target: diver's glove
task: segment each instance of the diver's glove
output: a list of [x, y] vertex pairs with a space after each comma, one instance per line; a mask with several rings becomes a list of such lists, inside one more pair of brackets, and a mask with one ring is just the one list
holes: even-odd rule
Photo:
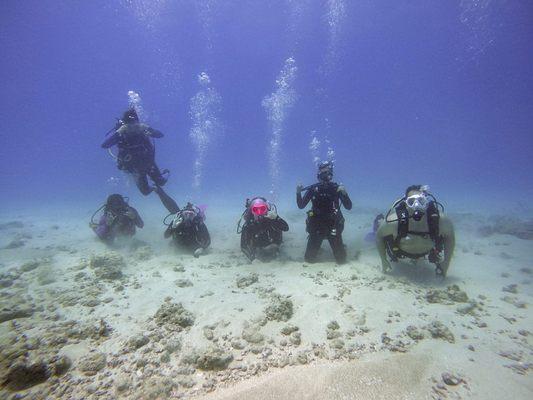
[[115, 124], [114, 130], [116, 131], [117, 130], [125, 124], [123, 120], [119, 119], [118, 118]]
[[266, 218], [273, 220], [277, 219], [278, 216], [276, 211], [273, 209], [272, 209], [267, 213]]
[[125, 216], [132, 220], [136, 219], [136, 216], [134, 211], [130, 208], [124, 212], [124, 214]]
[[300, 185], [297, 185], [296, 190], [297, 194], [301, 194], [301, 193], [303, 190], [304, 186], [302, 184], [298, 184]]
[[337, 191], [338, 192], [343, 194], [346, 195], [347, 193], [345, 188], [342, 184], [338, 186]]

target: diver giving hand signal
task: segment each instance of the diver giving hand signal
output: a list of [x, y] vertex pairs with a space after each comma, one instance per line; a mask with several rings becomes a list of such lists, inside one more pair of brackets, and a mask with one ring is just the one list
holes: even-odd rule
[[333, 181], [333, 163], [328, 161], [318, 164], [317, 178], [318, 182], [304, 188], [301, 184], [296, 187], [296, 199], [298, 207], [301, 209], [305, 208], [310, 201], [313, 207], [307, 212], [306, 229], [309, 236], [305, 256], [305, 261], [311, 263], [316, 261], [321, 244], [324, 239], [327, 239], [333, 251], [334, 256], [338, 264], [346, 263], [346, 250], [342, 238], [342, 234], [344, 227], [344, 218], [341, 211], [341, 205], [349, 211], [352, 207], [352, 203], [344, 186]]

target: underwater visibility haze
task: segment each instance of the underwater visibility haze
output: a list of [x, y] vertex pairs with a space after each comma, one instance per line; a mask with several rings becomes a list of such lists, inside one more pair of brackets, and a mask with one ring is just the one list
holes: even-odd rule
[[2, 2], [2, 82], [2, 183], [5, 206], [41, 201], [96, 200], [111, 189], [116, 177], [124, 185], [124, 177], [114, 169], [113, 161], [98, 145], [128, 104], [128, 91], [139, 93], [144, 111], [143, 119], [166, 135], [156, 146], [160, 165], [171, 170], [170, 188], [181, 197], [189, 196], [192, 187], [206, 197], [239, 194], [232, 200], [276, 186], [280, 196], [291, 196], [296, 182], [314, 179], [314, 155], [309, 148], [314, 137], [321, 144], [317, 156], [324, 159], [331, 147], [340, 179], [357, 193], [358, 204], [384, 206], [410, 182], [426, 182], [460, 203], [508, 198], [501, 185], [514, 188], [513, 198], [527, 203], [531, 195], [532, 109], [531, 4], [518, 1], [387, 2], [297, 1], [138, 1], [50, 2]]
[[[0, 393], [38, 398], [201, 398], [212, 391], [212, 398], [336, 398], [326, 387], [335, 387], [348, 399], [361, 392], [367, 398], [510, 398], [532, 398], [531, 290], [533, 223], [533, 3], [525, 0], [376, 1], [366, 0], [279, 0], [265, 1], [181, 0], [5, 1], [0, 2], [0, 133], [0, 182], [2, 197], [0, 216]], [[137, 128], [146, 134], [144, 143], [127, 146], [153, 150], [157, 166], [135, 175], [119, 141]], [[335, 221], [321, 237], [322, 251], [310, 249], [323, 196], [333, 203]], [[134, 224], [118, 233], [129, 237], [115, 242], [107, 215], [111, 193]], [[272, 222], [266, 245], [249, 226], [263, 220]], [[390, 232], [381, 225], [391, 223], [387, 210], [402, 197], [406, 209], [392, 208], [395, 226]], [[424, 234], [409, 234], [427, 217]], [[409, 212], [417, 207], [425, 211], [421, 222]], [[266, 258], [260, 255], [262, 248], [275, 247]], [[183, 239], [187, 252], [171, 245]], [[306, 187], [296, 202], [297, 185]]]

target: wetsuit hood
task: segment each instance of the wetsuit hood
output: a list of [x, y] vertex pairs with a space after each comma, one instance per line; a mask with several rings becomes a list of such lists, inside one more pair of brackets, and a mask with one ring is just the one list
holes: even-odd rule
[[268, 203], [265, 199], [261, 198], [255, 198], [250, 202], [250, 206], [249, 207], [252, 214], [257, 217], [263, 216], [267, 214], [269, 209], [269, 207]]
[[321, 182], [328, 182], [332, 181], [333, 177], [333, 163], [329, 161], [325, 161], [327, 162], [321, 162], [318, 166], [317, 179]]
[[124, 208], [128, 205], [126, 201], [122, 195], [118, 194], [113, 194], [109, 196], [108, 197], [105, 206], [106, 210], [114, 211], [119, 210]]
[[123, 122], [127, 124], [128, 123], [137, 123], [139, 122], [139, 118], [137, 113], [135, 109], [133, 108], [131, 108], [124, 112], [122, 119]]

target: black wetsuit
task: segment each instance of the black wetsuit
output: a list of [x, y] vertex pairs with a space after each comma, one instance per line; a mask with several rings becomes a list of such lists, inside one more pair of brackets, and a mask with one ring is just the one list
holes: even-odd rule
[[200, 248], [206, 249], [210, 245], [211, 241], [209, 232], [201, 216], [197, 216], [191, 221], [182, 221], [176, 227], [169, 226], [164, 234], [165, 238], [172, 237], [174, 241], [177, 245], [188, 249], [194, 252], [196, 250]]
[[[101, 145], [102, 148], [109, 148], [115, 145], [118, 147], [117, 162], [117, 166], [120, 170], [124, 170], [132, 175], [138, 188], [143, 195], [147, 195], [155, 190], [164, 205], [170, 213], [175, 213], [180, 210], [174, 200], [167, 195], [162, 188], [165, 184], [167, 180], [162, 174], [155, 161], [155, 149], [150, 138], [162, 138], [163, 134], [159, 131], [152, 128], [145, 124], [139, 123], [128, 123], [121, 126], [108, 138]], [[154, 182], [155, 188], [151, 187], [148, 181], [148, 176]]]
[[311, 200], [312, 208], [308, 213], [308, 217], [306, 223], [309, 236], [305, 256], [306, 262], [315, 262], [320, 247], [324, 239], [328, 240], [336, 260], [340, 264], [346, 262], [346, 250], [342, 238], [342, 234], [344, 227], [344, 219], [340, 207], [341, 203], [348, 211], [352, 208], [352, 203], [347, 193], [343, 191], [338, 191], [339, 185], [334, 182], [321, 182], [307, 189], [303, 199], [301, 193], [297, 193], [297, 204], [300, 209], [304, 209]]
[[282, 232], [290, 230], [287, 222], [278, 216], [274, 219], [263, 217], [256, 220], [250, 212], [246, 210], [245, 220], [241, 234], [241, 249], [252, 262], [256, 256], [256, 252], [258, 248], [263, 248], [272, 244], [281, 245], [282, 241], [283, 241]]

